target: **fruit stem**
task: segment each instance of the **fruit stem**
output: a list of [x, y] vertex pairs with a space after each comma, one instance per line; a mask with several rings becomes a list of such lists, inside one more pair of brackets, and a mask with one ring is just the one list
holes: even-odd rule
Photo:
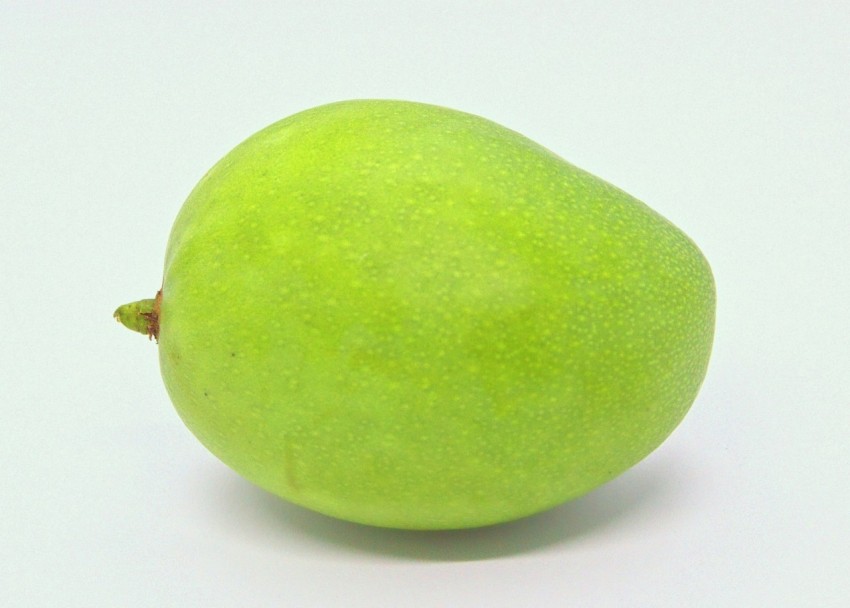
[[162, 295], [160, 290], [154, 299], [145, 299], [119, 306], [114, 313], [114, 318], [127, 328], [146, 335], [151, 339], [158, 339], [159, 329], [159, 315]]

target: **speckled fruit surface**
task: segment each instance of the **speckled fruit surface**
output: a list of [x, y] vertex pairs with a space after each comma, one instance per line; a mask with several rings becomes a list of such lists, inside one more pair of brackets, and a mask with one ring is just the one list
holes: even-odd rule
[[644, 204], [513, 131], [473, 115], [419, 103], [371, 100], [334, 103], [296, 114], [250, 137], [214, 166], [192, 192], [176, 219], [168, 244], [161, 298], [155, 305], [162, 375], [171, 398], [184, 423], [213, 454], [252, 482], [295, 503], [334, 517], [380, 526], [419, 529], [475, 527], [525, 517], [585, 493], [625, 471], [662, 443], [689, 410], [706, 372], [714, 328], [715, 289], [711, 271], [699, 250], [683, 233]]

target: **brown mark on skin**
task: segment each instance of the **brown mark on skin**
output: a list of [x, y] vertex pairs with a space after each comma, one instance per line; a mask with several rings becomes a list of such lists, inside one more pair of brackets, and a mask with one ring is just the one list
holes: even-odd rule
[[159, 329], [160, 331], [159, 319], [161, 307], [162, 295], [162, 288], [156, 293], [153, 309], [150, 313], [141, 313], [141, 316], [147, 320], [147, 331], [149, 339], [155, 339], [158, 344]]

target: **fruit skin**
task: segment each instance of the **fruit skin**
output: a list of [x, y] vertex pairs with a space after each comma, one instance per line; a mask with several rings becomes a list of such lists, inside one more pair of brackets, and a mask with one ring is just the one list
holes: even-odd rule
[[518, 134], [482, 118], [441, 107], [401, 101], [359, 100], [321, 106], [279, 121], [241, 143], [206, 174], [180, 210], [168, 243], [158, 323], [161, 370], [170, 398], [187, 426], [213, 454], [254, 483], [293, 502], [331, 516], [371, 525], [416, 529], [466, 528], [513, 520], [570, 500], [617, 476], [653, 451], [680, 422], [695, 398], [706, 372], [714, 329], [715, 287], [709, 266], [696, 246], [677, 228], [639, 201]]

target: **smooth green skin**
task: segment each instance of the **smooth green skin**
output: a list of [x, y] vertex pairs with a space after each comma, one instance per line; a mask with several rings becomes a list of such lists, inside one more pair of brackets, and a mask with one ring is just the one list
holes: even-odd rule
[[186, 425], [219, 458], [254, 483], [297, 504], [339, 518], [379, 526], [418, 529], [466, 528], [502, 522], [533, 514], [583, 494], [625, 471], [655, 449], [679, 423], [695, 398], [706, 371], [713, 337], [715, 290], [710, 268], [696, 246], [680, 231], [642, 203], [520, 135], [484, 119], [444, 108], [407, 102], [370, 100], [337, 103], [302, 112], [272, 125], [243, 142], [216, 165], [190, 194], [173, 227], [166, 256], [159, 338], [161, 369], [169, 394]]

